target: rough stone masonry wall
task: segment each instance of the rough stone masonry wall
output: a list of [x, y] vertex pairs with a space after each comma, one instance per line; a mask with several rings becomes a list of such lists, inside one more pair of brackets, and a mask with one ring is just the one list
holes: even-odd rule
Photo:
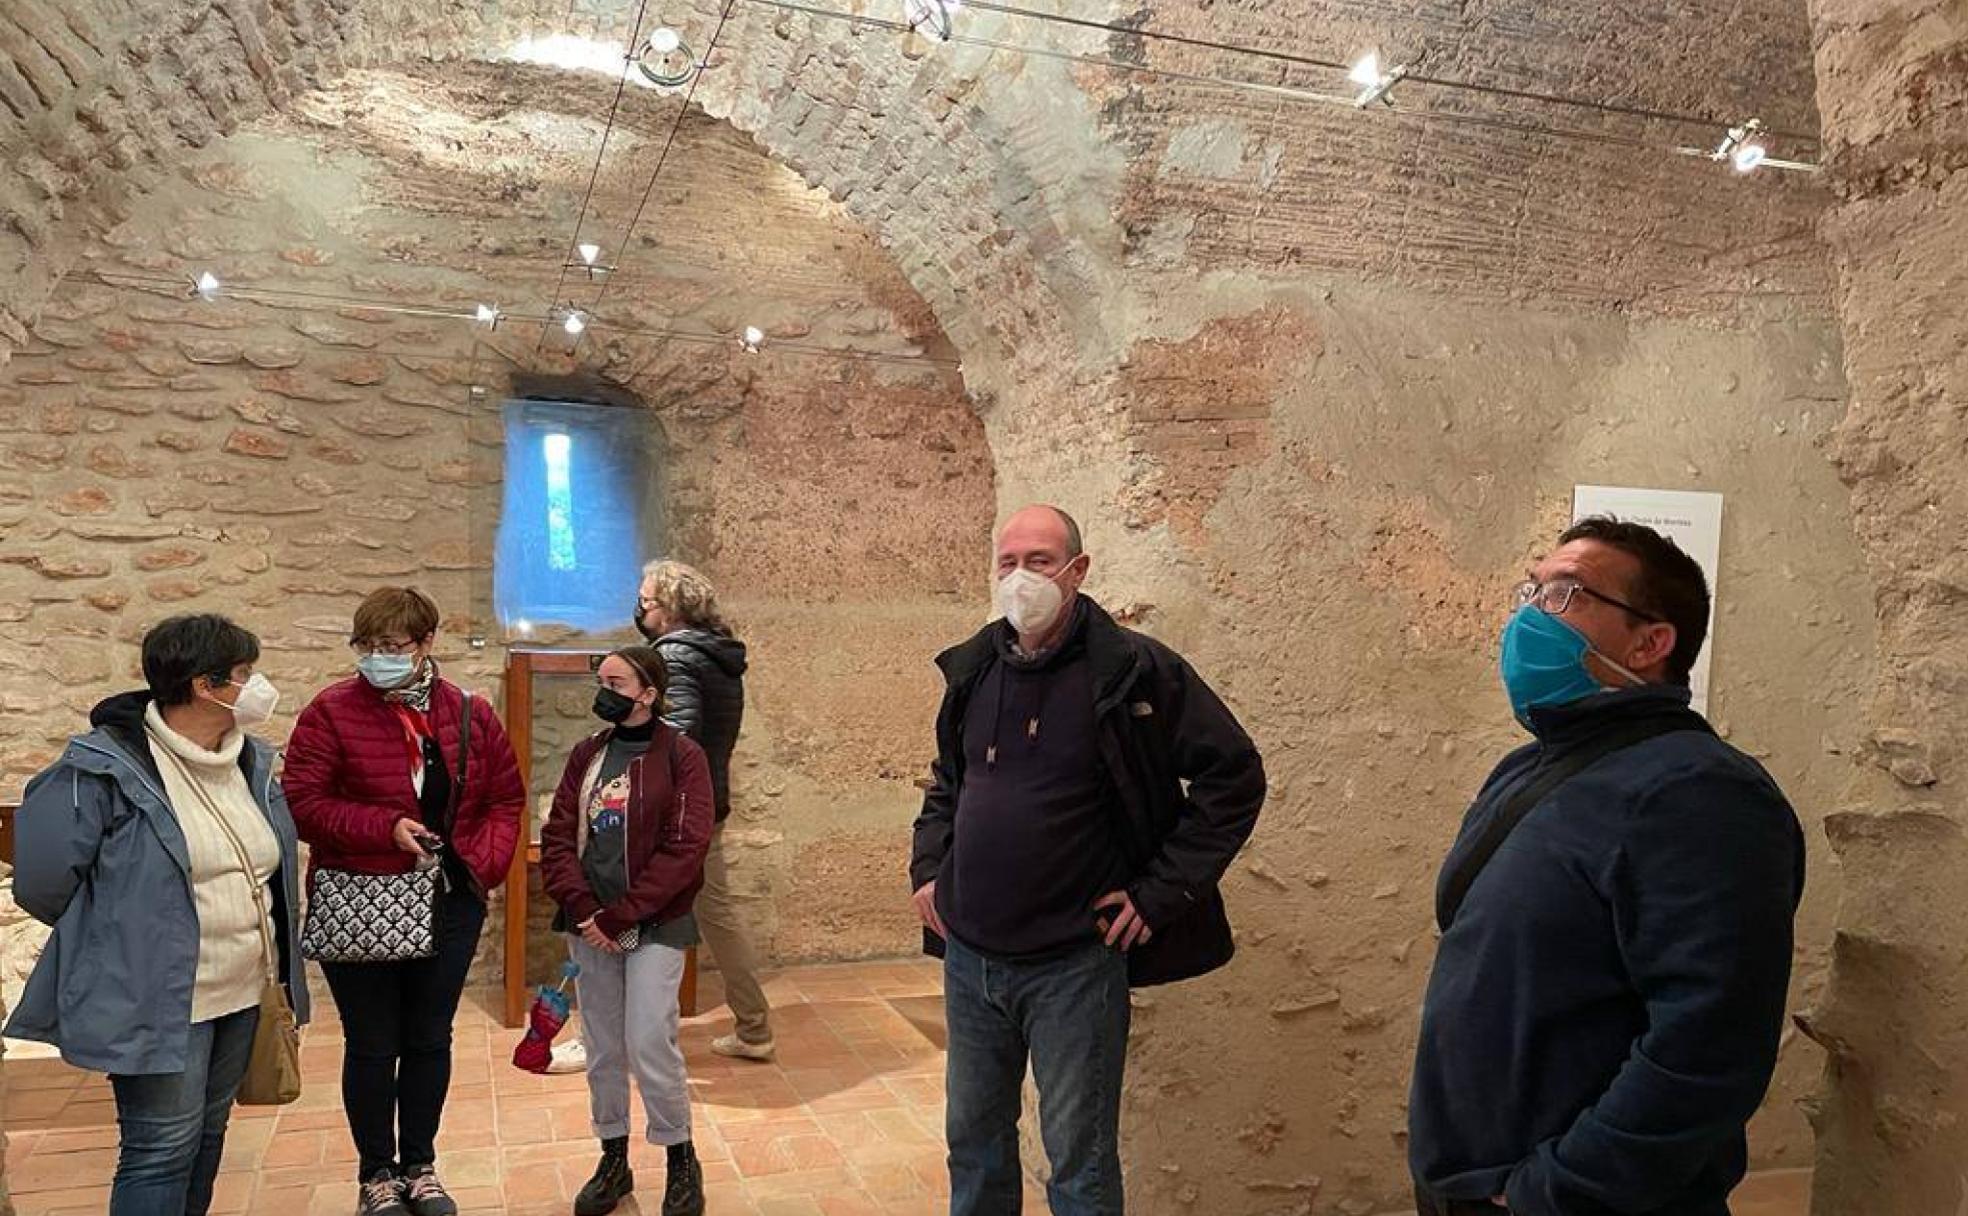
[[1866, 704], [1864, 747], [1841, 810], [1826, 823], [1845, 874], [1829, 990], [1807, 1024], [1829, 1052], [1814, 1210], [1822, 1216], [1923, 1216], [1968, 1211], [1968, 840], [1968, 553], [1962, 541], [1968, 518], [1968, 114], [1968, 8], [1953, 0], [1845, 0], [1812, 4], [1819, 91], [1837, 198], [1824, 227], [1839, 275], [1839, 308], [1852, 403], [1838, 430], [1837, 465], [1851, 489], [1858, 535], [1876, 587], [1879, 681]]
[[[480, 595], [498, 489], [496, 403], [507, 367], [561, 370], [516, 322], [478, 342], [468, 322], [189, 299], [181, 289], [127, 293], [75, 279], [50, 301], [0, 380], [0, 790], [10, 797], [82, 722], [96, 697], [136, 680], [134, 643], [147, 625], [171, 611], [232, 612], [263, 635], [263, 668], [286, 692], [276, 736], [313, 690], [348, 673], [347, 617], [363, 591], [388, 581], [421, 584], [447, 609], [445, 657], [463, 683], [496, 695], [501, 640]], [[767, 958], [812, 959], [900, 953], [914, 940], [900, 887], [920, 742], [936, 691], [926, 655], [977, 620], [992, 481], [980, 427], [954, 376], [943, 369], [742, 355], [727, 347], [604, 336], [593, 347], [603, 381], [642, 395], [662, 430], [667, 551], [702, 564], [723, 587], [755, 661], [730, 840]], [[499, 181], [392, 150], [372, 130], [465, 119], [412, 106], [417, 84], [403, 81], [391, 107], [368, 81], [319, 100], [299, 128], [274, 124], [199, 154], [132, 204], [129, 218], [77, 252], [91, 269], [182, 275], [209, 264], [237, 280], [412, 303], [469, 302], [512, 287], [505, 251], [528, 250], [542, 229], [530, 212], [579, 196], [551, 162], [532, 162], [533, 184], [497, 203]], [[818, 341], [907, 349], [940, 342], [905, 285], [836, 209], [713, 121], [701, 120], [688, 140], [717, 183], [659, 217], [694, 233], [749, 234], [677, 247], [659, 283], [681, 326], [757, 320], [782, 337], [810, 327]], [[546, 695], [538, 777], [550, 788], [572, 730], [588, 730], [586, 688]], [[3, 980], [16, 993], [42, 936], [16, 916]], [[423, 251], [463, 230], [476, 256], [431, 270]], [[508, 137], [546, 117], [515, 101]], [[483, 978], [501, 975], [497, 933], [488, 930]], [[462, 647], [474, 627], [494, 637], [485, 652]], [[491, 399], [468, 405], [471, 378], [492, 385]], [[536, 942], [535, 968], [553, 966], [552, 943]]]

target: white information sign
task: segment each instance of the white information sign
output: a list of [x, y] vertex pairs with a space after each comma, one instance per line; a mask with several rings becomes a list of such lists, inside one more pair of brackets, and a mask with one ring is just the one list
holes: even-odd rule
[[1695, 710], [1707, 714], [1710, 662], [1714, 649], [1714, 599], [1718, 593], [1718, 575], [1723, 495], [1713, 493], [1583, 485], [1575, 487], [1574, 520], [1596, 515], [1611, 515], [1621, 520], [1647, 525], [1667, 536], [1699, 563], [1707, 578], [1711, 595], [1708, 640], [1690, 676]]

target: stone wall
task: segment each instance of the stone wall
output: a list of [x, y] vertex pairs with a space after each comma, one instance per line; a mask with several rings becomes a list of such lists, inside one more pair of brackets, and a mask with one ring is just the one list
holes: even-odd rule
[[[1803, 818], [1812, 856], [1791, 1005], [1802, 1010], [1822, 991], [1839, 880], [1823, 835], [1859, 737], [1859, 695], [1866, 682], [1867, 590], [1836, 477], [1818, 455], [1844, 405], [1836, 338], [1828, 322], [1786, 318], [1747, 331], [1455, 304], [1373, 285], [1227, 287], [1208, 298], [1207, 321], [1160, 332], [1130, 362], [1177, 414], [1194, 389], [1217, 403], [1219, 441], [1185, 449], [1155, 417], [1126, 424], [1131, 446], [1167, 461], [1152, 475], [1116, 489], [1111, 468], [1081, 471], [1052, 463], [1040, 432], [995, 442], [1004, 498], [1056, 492], [1092, 518], [1093, 591], [1182, 649], [1242, 717], [1265, 752], [1273, 793], [1251, 844], [1225, 882], [1241, 953], [1219, 977], [1139, 996], [1125, 1118], [1130, 1180], [1148, 1212], [1347, 1213], [1395, 1210], [1404, 1176], [1405, 1103], [1420, 997], [1432, 953], [1433, 878], [1468, 800], [1491, 764], [1520, 741], [1495, 673], [1495, 645], [1511, 586], [1568, 520], [1572, 486], [1586, 482], [1716, 490], [1726, 495], [1711, 710], [1720, 731], [1771, 768]], [[1812, 1143], [1803, 1112], [1823, 1059], [1809, 1041], [1787, 1032], [1776, 1082], [1751, 1137], [1758, 1166], [1808, 1165]]]
[[[502, 110], [465, 119], [441, 88], [357, 78], [288, 121], [270, 121], [193, 158], [131, 203], [127, 217], [76, 251], [84, 271], [62, 286], [0, 377], [0, 651], [0, 790], [13, 797], [104, 693], [137, 681], [135, 643], [149, 624], [173, 611], [224, 610], [261, 633], [264, 669], [285, 691], [276, 737], [315, 688], [348, 673], [347, 616], [364, 591], [390, 581], [422, 585], [447, 610], [442, 658], [459, 681], [496, 696], [502, 650], [484, 591], [498, 491], [498, 402], [512, 373], [573, 373], [645, 400], [662, 432], [668, 552], [702, 565], [727, 593], [734, 622], [756, 649], [738, 783], [739, 882], [757, 896], [760, 944], [769, 959], [899, 954], [913, 943], [902, 886], [917, 755], [936, 691], [928, 654], [978, 620], [991, 507], [991, 463], [959, 380], [946, 367], [743, 354], [734, 338], [709, 344], [600, 333], [587, 360], [570, 361], [517, 320], [487, 334], [464, 321], [315, 303], [302, 292], [410, 307], [463, 307], [512, 289], [503, 261], [534, 246], [540, 210], [579, 198], [569, 164], [527, 163], [544, 182], [500, 189], [502, 169], [393, 151], [381, 133], [404, 123], [471, 125], [477, 152], [555, 118], [540, 94], [511, 96]], [[779, 340], [801, 337], [899, 355], [944, 347], [920, 302], [840, 210], [712, 120], [695, 120], [685, 136], [692, 156], [722, 165], [714, 183], [651, 217], [686, 238], [666, 243], [662, 275], [620, 287], [653, 317], [712, 336], [755, 321]], [[551, 782], [572, 738], [592, 725], [583, 688], [549, 697], [535, 774]], [[179, 285], [209, 267], [235, 285], [280, 283], [279, 303], [194, 299]], [[41, 936], [29, 923], [5, 953], [7, 992], [17, 991]], [[423, 254], [464, 226], [475, 256], [437, 266]], [[626, 180], [602, 182], [595, 204], [609, 220], [627, 217]], [[634, 150], [657, 119], [634, 110], [614, 138]], [[162, 276], [163, 287], [109, 288], [95, 273]], [[882, 916], [854, 917], [881, 889], [893, 896]], [[488, 931], [483, 976], [498, 975], [499, 939]]]
[[1968, 171], [1968, 8], [1949, 0], [1886, 2], [1813, 3], [1820, 95], [1837, 199], [1823, 226], [1839, 275], [1839, 309], [1852, 399], [1832, 451], [1851, 492], [1859, 538], [1874, 582], [1879, 682], [1865, 703], [1863, 743], [1837, 815], [1826, 824], [1848, 882], [1837, 920], [1831, 987], [1805, 1024], [1829, 1052], [1814, 1210], [1822, 1215], [1916, 1216], [1968, 1210], [1968, 887], [1968, 769], [1968, 575], [1961, 538], [1968, 521], [1968, 485], [1961, 456], [1968, 434]]

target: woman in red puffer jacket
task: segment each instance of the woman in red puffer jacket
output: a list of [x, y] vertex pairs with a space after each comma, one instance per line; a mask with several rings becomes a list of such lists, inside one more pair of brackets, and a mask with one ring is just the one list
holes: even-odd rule
[[439, 619], [435, 604], [413, 588], [382, 588], [365, 598], [355, 614], [350, 644], [359, 656], [359, 675], [328, 687], [302, 711], [288, 743], [282, 782], [314, 868], [369, 874], [401, 874], [421, 865], [441, 865], [444, 883], [434, 911], [436, 955], [410, 961], [321, 963], [344, 1026], [343, 1102], [359, 1158], [359, 1210], [363, 1216], [452, 1216], [458, 1210], [435, 1176], [435, 1141], [451, 1071], [451, 1026], [486, 914], [485, 893], [503, 881], [519, 841], [526, 799], [515, 756], [496, 712], [486, 699], [473, 696], [463, 788], [452, 798], [466, 698], [461, 689], [440, 677], [431, 649]]

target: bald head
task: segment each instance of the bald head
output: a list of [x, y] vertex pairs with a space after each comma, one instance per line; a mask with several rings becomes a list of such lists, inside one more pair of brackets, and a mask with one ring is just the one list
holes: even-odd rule
[[1079, 557], [1084, 551], [1081, 530], [1073, 517], [1061, 508], [1048, 504], [1035, 504], [1018, 509], [1006, 522], [999, 535], [1001, 552], [1005, 537], [1016, 532], [1022, 539], [1050, 541], [1069, 560]]
[[[994, 554], [995, 576], [1000, 582], [1015, 571], [1025, 570], [1055, 584], [1062, 594], [1062, 613], [1052, 621], [1053, 625], [1069, 618], [1063, 607], [1069, 606], [1084, 580], [1090, 566], [1090, 558], [1084, 553], [1079, 526], [1068, 513], [1051, 505], [1031, 505], [1014, 512], [999, 532]], [[1038, 629], [1025, 642], [1044, 636], [1046, 629]]]

